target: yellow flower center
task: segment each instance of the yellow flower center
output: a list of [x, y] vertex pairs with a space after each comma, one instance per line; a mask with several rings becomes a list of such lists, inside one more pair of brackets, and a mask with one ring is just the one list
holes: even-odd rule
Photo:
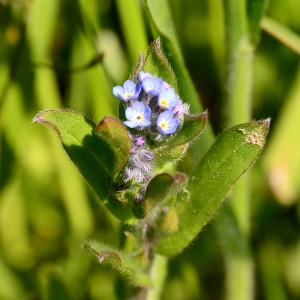
[[164, 107], [168, 106], [168, 102], [164, 99], [161, 99], [160, 102], [161, 106], [165, 106]]
[[126, 93], [125, 96], [126, 99], [132, 96], [132, 93]]
[[165, 131], [168, 127], [168, 122], [167, 122], [164, 120], [163, 120], [160, 122], [160, 125]]
[[137, 114], [135, 117], [136, 121], [140, 121], [143, 120], [143, 115], [141, 114]]

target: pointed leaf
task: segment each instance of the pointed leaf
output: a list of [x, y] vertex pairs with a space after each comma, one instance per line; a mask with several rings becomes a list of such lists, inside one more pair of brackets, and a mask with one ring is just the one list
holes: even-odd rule
[[143, 68], [144, 71], [154, 75], [161, 78], [173, 87], [178, 94], [178, 86], [177, 82], [176, 77], [173, 70], [163, 52], [161, 46], [160, 39], [158, 38], [150, 45], [145, 61]]
[[151, 280], [147, 274], [143, 270], [141, 266], [136, 262], [132, 256], [127, 255], [121, 251], [113, 248], [104, 244], [93, 241], [89, 241], [84, 243], [82, 247], [97, 258], [100, 263], [109, 265], [120, 272], [126, 276], [131, 280], [134, 285], [145, 287], [151, 287]]
[[126, 220], [132, 216], [131, 210], [124, 205], [120, 201], [109, 196], [110, 192], [108, 182], [108, 178], [114, 168], [114, 156], [112, 151], [105, 141], [101, 140], [94, 131], [96, 125], [90, 120], [81, 114], [65, 110], [47, 110], [41, 112], [34, 117], [33, 122], [47, 125], [54, 129], [58, 135], [65, 150], [78, 169], [110, 211], [121, 220]]
[[184, 186], [187, 180], [186, 176], [180, 173], [176, 174], [174, 177], [167, 173], [163, 173], [154, 177], [150, 182], [147, 187], [145, 198], [141, 204], [133, 208], [134, 215], [138, 218], [145, 218], [157, 205], [170, 197]]
[[212, 215], [229, 190], [243, 173], [254, 163], [260, 154], [264, 146], [269, 128], [270, 120], [268, 119], [262, 121], [243, 124], [236, 126], [224, 131], [217, 139], [208, 152], [200, 162], [196, 168], [190, 179], [187, 189], [190, 193], [185, 196], [178, 197], [178, 204], [176, 210], [179, 221], [178, 231], [163, 238], [159, 241], [156, 247], [156, 252], [164, 255], [171, 256], [176, 254], [181, 251], [194, 239], [201, 229], [209, 220]]
[[129, 137], [128, 132], [126, 128], [121, 121], [113, 117], [109, 116], [103, 119], [98, 125], [95, 130], [96, 134], [105, 141], [109, 146], [113, 153], [113, 159], [115, 163], [114, 166], [114, 175], [118, 173], [122, 168], [126, 162], [130, 152], [131, 146], [131, 141]]

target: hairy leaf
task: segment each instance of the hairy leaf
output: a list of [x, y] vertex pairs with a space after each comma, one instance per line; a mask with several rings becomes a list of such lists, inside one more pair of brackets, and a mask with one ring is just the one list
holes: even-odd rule
[[109, 197], [110, 189], [108, 182], [108, 178], [114, 175], [114, 154], [111, 148], [105, 141], [95, 134], [95, 129], [96, 125], [90, 120], [81, 114], [66, 110], [47, 110], [39, 113], [33, 120], [33, 122], [47, 125], [54, 129], [58, 135], [65, 150], [78, 169], [110, 211], [121, 220], [126, 220], [132, 216], [131, 210], [119, 200]]
[[123, 123], [114, 117], [108, 116], [103, 119], [98, 125], [95, 130], [96, 134], [104, 140], [108, 144], [110, 148], [113, 152], [114, 162], [115, 160], [114, 167], [114, 174], [117, 174], [122, 168], [126, 162], [130, 152], [131, 146], [131, 141], [128, 134], [127, 130]]
[[258, 122], [253, 122], [239, 125], [226, 130], [221, 134], [205, 156], [200, 162], [191, 176], [187, 189], [190, 192], [179, 198], [176, 210], [179, 222], [178, 229], [174, 234], [170, 234], [166, 237], [161, 239], [156, 246], [156, 252], [163, 255], [172, 256], [183, 250], [195, 237], [201, 229], [208, 221], [229, 190], [243, 173], [255, 162], [263, 149], [269, 128], [270, 120], [269, 119]]
[[135, 285], [149, 288], [152, 285], [151, 280], [147, 274], [145, 273], [143, 269], [132, 256], [127, 255], [121, 251], [113, 248], [104, 244], [93, 241], [89, 241], [84, 243], [82, 247], [96, 257], [101, 264], [106, 264], [117, 270], [121, 273], [128, 277], [132, 282]]

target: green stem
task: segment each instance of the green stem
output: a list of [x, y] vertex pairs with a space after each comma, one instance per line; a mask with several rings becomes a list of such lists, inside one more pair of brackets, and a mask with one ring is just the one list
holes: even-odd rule
[[147, 295], [146, 300], [159, 300], [162, 292], [166, 276], [167, 276], [167, 258], [163, 256], [156, 254], [153, 261], [151, 269], [151, 277], [153, 284], [153, 288], [149, 290]]
[[[250, 34], [248, 31], [248, 23], [246, 11], [246, 2], [239, 0], [225, 0], [225, 14], [227, 37], [227, 60], [228, 66], [227, 89], [228, 125], [233, 125], [251, 120], [251, 99], [252, 73], [253, 47], [250, 41]], [[225, 245], [226, 277], [226, 299], [235, 300], [243, 299], [248, 300], [253, 299], [253, 266], [250, 254], [248, 239], [250, 226], [250, 220], [249, 216], [250, 206], [250, 201], [249, 197], [250, 193], [249, 176], [247, 173], [237, 183], [232, 191], [231, 197], [228, 199], [239, 234], [228, 238]], [[223, 228], [223, 234], [226, 234], [226, 223], [218, 229]], [[246, 248], [246, 252], [244, 247], [235, 247], [232, 245], [241, 245], [242, 243]]]

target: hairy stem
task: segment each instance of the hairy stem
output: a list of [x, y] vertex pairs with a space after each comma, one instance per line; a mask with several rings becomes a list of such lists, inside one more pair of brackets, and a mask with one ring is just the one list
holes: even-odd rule
[[162, 292], [166, 276], [167, 276], [167, 258], [163, 256], [156, 254], [154, 257], [150, 273], [153, 284], [153, 288], [149, 289], [146, 299], [147, 300], [159, 300]]

